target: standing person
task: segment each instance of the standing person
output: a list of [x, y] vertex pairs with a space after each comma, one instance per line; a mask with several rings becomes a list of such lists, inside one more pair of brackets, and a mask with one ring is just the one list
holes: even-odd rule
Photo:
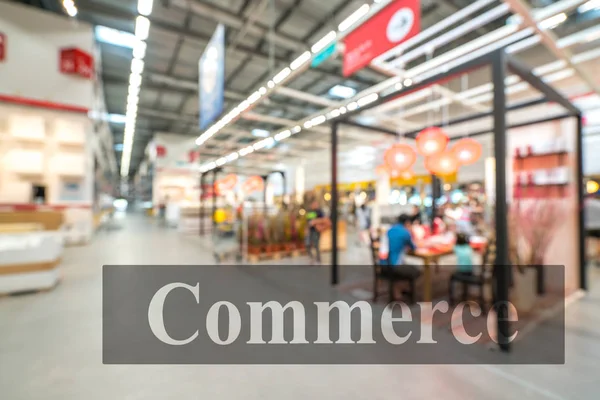
[[[328, 222], [324, 214], [317, 201], [312, 201], [310, 211], [307, 212], [306, 217], [308, 227], [307, 241], [306, 246], [308, 254], [311, 260], [311, 264], [314, 263], [320, 264], [321, 260], [320, 249], [320, 233], [325, 229]], [[315, 250], [315, 255], [313, 258], [313, 247]]]
[[370, 212], [369, 208], [363, 203], [357, 210], [357, 216], [359, 232], [359, 242], [365, 244], [369, 244], [370, 242], [369, 232], [371, 223], [371, 219]]

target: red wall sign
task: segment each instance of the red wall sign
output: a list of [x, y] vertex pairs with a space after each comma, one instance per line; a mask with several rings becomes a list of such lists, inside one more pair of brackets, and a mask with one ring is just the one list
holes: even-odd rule
[[414, 36], [420, 31], [420, 0], [395, 0], [386, 7], [344, 38], [345, 47], [343, 65], [343, 75], [347, 77], [368, 65], [373, 59]]
[[158, 145], [156, 147], [156, 154], [158, 158], [162, 158], [166, 156], [167, 152], [166, 146]]
[[93, 77], [94, 70], [93, 57], [89, 54], [77, 48], [66, 48], [60, 50], [60, 69], [61, 73], [72, 75], [76, 75], [88, 79]]
[[0, 33], [0, 62], [4, 61], [6, 57], [6, 52], [7, 42], [6, 35], [2, 33]]

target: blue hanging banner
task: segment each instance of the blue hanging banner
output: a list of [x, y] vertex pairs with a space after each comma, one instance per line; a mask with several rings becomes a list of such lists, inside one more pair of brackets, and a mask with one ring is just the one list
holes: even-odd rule
[[201, 130], [205, 129], [212, 123], [222, 114], [224, 107], [224, 88], [225, 54], [225, 29], [223, 25], [219, 23], [199, 62], [199, 115], [200, 119], [199, 124]]
[[337, 49], [337, 44], [338, 43], [334, 42], [327, 47], [313, 58], [311, 65], [312, 68], [315, 68], [320, 65], [335, 54]]

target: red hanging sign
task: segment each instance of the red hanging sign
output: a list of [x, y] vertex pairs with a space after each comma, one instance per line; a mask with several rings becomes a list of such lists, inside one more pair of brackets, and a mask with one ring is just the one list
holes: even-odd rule
[[195, 151], [191, 151], [188, 153], [189, 163], [195, 163], [199, 158], [199, 153]]
[[420, 31], [420, 2], [416, 0], [395, 0], [374, 16], [352, 32], [344, 39], [345, 47], [343, 65], [343, 76], [348, 77], [366, 66], [375, 58], [414, 36]]
[[2, 33], [0, 33], [0, 62], [4, 61], [6, 57], [6, 51], [7, 43], [6, 35]]
[[158, 158], [162, 158], [166, 156], [167, 151], [165, 146], [159, 145], [157, 145], [156, 148], [156, 155]]
[[74, 75], [89, 79], [93, 77], [94, 70], [93, 57], [89, 54], [77, 48], [66, 48], [60, 50], [60, 70], [62, 74]]

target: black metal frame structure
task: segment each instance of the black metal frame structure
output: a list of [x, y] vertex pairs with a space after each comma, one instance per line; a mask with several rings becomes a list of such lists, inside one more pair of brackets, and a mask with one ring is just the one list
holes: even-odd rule
[[[582, 129], [582, 115], [580, 110], [553, 88], [536, 76], [521, 61], [506, 53], [503, 48], [486, 54], [449, 70], [383, 96], [373, 103], [346, 114], [343, 119], [332, 122], [331, 137], [331, 196], [332, 243], [331, 285], [337, 285], [339, 281], [339, 273], [337, 239], [338, 202], [337, 177], [337, 157], [338, 129], [341, 124], [357, 126], [355, 122], [348, 120], [353, 116], [410, 93], [486, 66], [491, 66], [493, 89], [493, 111], [458, 118], [447, 122], [446, 126], [493, 116], [494, 129], [451, 138], [455, 140], [467, 136], [474, 136], [489, 133], [494, 134], [494, 156], [496, 160], [495, 182], [496, 180], [495, 195], [496, 199], [495, 214], [496, 248], [497, 252], [494, 271], [496, 286], [496, 304], [507, 304], [509, 299], [510, 269], [507, 216], [508, 211], [506, 183], [507, 151], [507, 130], [514, 127], [531, 125], [552, 120], [573, 117], [577, 119], [577, 129], [575, 154], [576, 160], [576, 181], [579, 231], [578, 246], [580, 265], [580, 288], [587, 290], [583, 190]], [[532, 121], [512, 126], [507, 125], [506, 112], [546, 103], [555, 102], [567, 110], [565, 114], [555, 117]], [[505, 88], [505, 79], [509, 70], [543, 94], [542, 98], [527, 102], [508, 106]], [[497, 310], [498, 343], [502, 351], [510, 351], [509, 333], [508, 306], [499, 306]], [[363, 126], [363, 128], [389, 134], [389, 130]], [[418, 132], [410, 132], [402, 135], [409, 138], [414, 138]]]
[[[216, 188], [217, 174], [223, 171], [223, 168], [219, 167], [207, 172], [202, 173], [200, 176], [200, 205], [201, 203], [200, 211], [199, 232], [200, 236], [204, 236], [206, 231], [204, 222], [205, 220], [204, 216], [205, 212], [204, 202], [202, 201], [203, 189], [205, 185], [205, 179], [208, 174], [212, 174], [212, 188], [213, 192], [212, 209], [212, 218], [213, 229], [216, 224], [214, 217], [216, 210]], [[285, 171], [275, 170], [277, 171], [272, 171], [265, 175], [261, 175], [264, 185], [263, 193], [266, 200], [266, 190], [269, 177], [273, 174], [280, 174], [283, 179], [283, 193], [284, 199], [287, 194], [287, 177]], [[265, 202], [264, 209], [266, 214], [267, 207], [266, 201]]]

